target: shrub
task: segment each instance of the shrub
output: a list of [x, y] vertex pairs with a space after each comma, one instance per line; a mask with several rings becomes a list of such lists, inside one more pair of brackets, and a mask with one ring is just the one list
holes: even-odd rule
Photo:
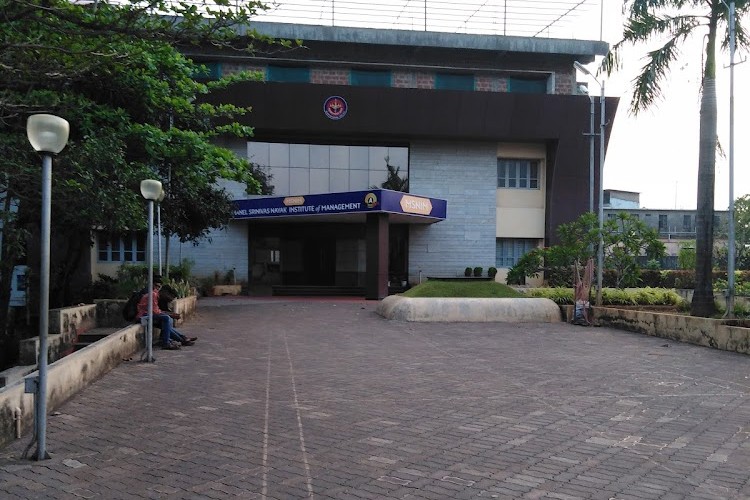
[[574, 281], [574, 270], [570, 267], [554, 267], [545, 271], [547, 282], [550, 287], [569, 287], [573, 285]]
[[473, 271], [471, 267], [466, 267], [464, 271], [464, 275], [465, 277], [469, 277], [472, 276], [472, 271]]
[[163, 285], [170, 288], [175, 294], [177, 298], [183, 298], [188, 297], [191, 293], [192, 286], [188, 281], [182, 280], [174, 280], [170, 277], [163, 280]]
[[473, 276], [476, 277], [480, 277], [482, 276], [483, 268], [478, 266], [473, 268]]
[[494, 279], [497, 273], [497, 268], [495, 267], [490, 267], [487, 272], [488, 277], [492, 278]]
[[[675, 291], [667, 289], [657, 288], [647, 288], [632, 290], [628, 290], [612, 288], [604, 288], [602, 291], [602, 304], [606, 306], [611, 305], [615, 306], [619, 305], [624, 306], [672, 306], [685, 307], [686, 303]], [[556, 288], [537, 288], [529, 291], [530, 295], [534, 297], [539, 297], [548, 298], [561, 305], [574, 303], [574, 292], [573, 288], [558, 287]]]
[[168, 273], [166, 273], [170, 279], [177, 281], [182, 281], [189, 282], [191, 277], [192, 270], [194, 265], [194, 261], [187, 259], [183, 259], [179, 265], [169, 266]]
[[560, 305], [573, 304], [574, 302], [574, 292], [573, 288], [556, 287], [552, 288], [538, 288], [530, 290], [529, 292], [532, 297], [536, 297], [547, 298]]
[[658, 270], [648, 269], [646, 270], [642, 270], [639, 277], [641, 286], [648, 287], [658, 287], [662, 286], [662, 273]]

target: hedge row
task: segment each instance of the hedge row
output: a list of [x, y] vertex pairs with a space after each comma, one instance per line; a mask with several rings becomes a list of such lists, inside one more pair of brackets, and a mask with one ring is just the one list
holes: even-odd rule
[[[686, 303], [674, 290], [659, 288], [644, 288], [636, 290], [623, 290], [608, 288], [602, 289], [602, 305], [609, 305], [673, 306], [686, 307]], [[541, 297], [550, 299], [559, 304], [574, 304], [574, 290], [571, 288], [536, 288], [528, 291], [529, 295], [533, 297]]]
[[[644, 270], [639, 271], [639, 286], [656, 288], [695, 289], [695, 272], [691, 270]], [[574, 282], [574, 274], [572, 270], [556, 269], [548, 271], [547, 280], [550, 287], [571, 287]], [[606, 268], [602, 274], [602, 283], [604, 287], [614, 288], [616, 284], [616, 272]], [[739, 271], [736, 275], [736, 282], [750, 282], [750, 271]], [[714, 281], [727, 279], [727, 271], [714, 271], [712, 275]]]

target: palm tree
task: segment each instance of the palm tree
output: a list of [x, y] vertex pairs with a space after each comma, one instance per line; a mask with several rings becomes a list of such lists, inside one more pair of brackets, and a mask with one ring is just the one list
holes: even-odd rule
[[[691, 306], [691, 315], [708, 317], [716, 312], [713, 294], [712, 266], [715, 165], [717, 145], [716, 50], [718, 32], [722, 29], [722, 47], [727, 47], [729, 42], [728, 19], [729, 10], [728, 4], [721, 0], [624, 0], [623, 11], [628, 13], [622, 40], [614, 45], [602, 63], [603, 70], [610, 74], [620, 67], [620, 53], [625, 46], [658, 40], [666, 40], [659, 48], [649, 51], [645, 57], [646, 63], [634, 81], [634, 94], [630, 109], [631, 113], [636, 115], [650, 106], [662, 96], [664, 83], [671, 64], [675, 62], [680, 54], [680, 45], [692, 36], [705, 36], [705, 52], [702, 56], [703, 70], [700, 117], [698, 184], [697, 188], [695, 289]], [[739, 21], [743, 14], [747, 13], [750, 6], [748, 0], [735, 1], [736, 13], [736, 40], [739, 48], [748, 48], [748, 38]]]

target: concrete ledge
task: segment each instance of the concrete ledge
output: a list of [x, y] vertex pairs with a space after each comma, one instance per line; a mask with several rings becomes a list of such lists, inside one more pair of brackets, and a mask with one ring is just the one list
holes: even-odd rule
[[[61, 406], [66, 400], [139, 351], [143, 346], [143, 335], [141, 325], [131, 325], [112, 334], [100, 341], [50, 364], [48, 372], [48, 411], [53, 411]], [[25, 432], [33, 428], [33, 394], [24, 394], [24, 381], [22, 380], [0, 390], [0, 448], [15, 437], [15, 425], [13, 419], [14, 409], [19, 408], [21, 412], [22, 429]], [[28, 376], [36, 376], [39, 372], [35, 371]]]
[[729, 351], [746, 354], [750, 354], [750, 328], [740, 327], [727, 325], [725, 320], [690, 316], [686, 315], [601, 307], [593, 307], [593, 321], [595, 325], [612, 327], [620, 329], [642, 333], [653, 336]]
[[376, 312], [387, 319], [406, 321], [433, 322], [561, 322], [561, 312], [559, 306], [549, 299], [541, 298], [411, 298], [398, 295], [393, 295], [385, 298], [378, 304]]
[[211, 295], [214, 296], [235, 295], [239, 295], [241, 292], [241, 285], [216, 285], [211, 288]]

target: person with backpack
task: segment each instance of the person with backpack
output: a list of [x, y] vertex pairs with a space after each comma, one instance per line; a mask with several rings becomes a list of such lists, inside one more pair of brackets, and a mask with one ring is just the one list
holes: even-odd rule
[[188, 337], [177, 331], [174, 327], [174, 318], [179, 319], [179, 316], [163, 310], [159, 307], [159, 294], [162, 284], [161, 276], [155, 275], [153, 279], [154, 288], [150, 293], [144, 292], [137, 305], [137, 318], [139, 319], [148, 315], [148, 300], [152, 301], [152, 309], [154, 324], [158, 324], [161, 331], [161, 345], [162, 349], [171, 350], [178, 350], [182, 346], [193, 346], [198, 337]]

